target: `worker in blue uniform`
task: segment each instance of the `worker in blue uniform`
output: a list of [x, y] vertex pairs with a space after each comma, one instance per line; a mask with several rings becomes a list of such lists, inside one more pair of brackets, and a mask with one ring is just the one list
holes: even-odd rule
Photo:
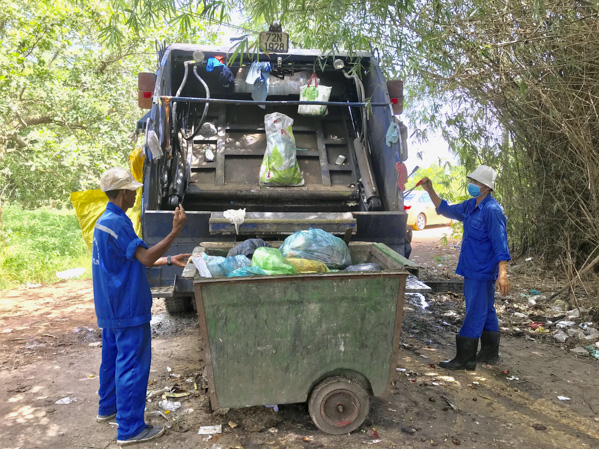
[[182, 230], [186, 220], [185, 210], [180, 206], [175, 210], [172, 231], [162, 240], [151, 248], [136, 235], [131, 221], [125, 213], [135, 202], [137, 188], [143, 186], [127, 171], [120, 168], [113, 168], [103, 173], [99, 185], [109, 198], [105, 212], [96, 222], [93, 237], [92, 268], [94, 297], [98, 326], [102, 329], [102, 360], [100, 369], [99, 406], [97, 422], [105, 422], [116, 417], [118, 426], [117, 443], [124, 446], [154, 439], [164, 434], [165, 428], [145, 425], [144, 413], [151, 358], [151, 334], [150, 327], [152, 298], [145, 268], [156, 265], [170, 265], [185, 266], [190, 254], [162, 257]]
[[[463, 222], [463, 240], [456, 273], [464, 277], [464, 291], [466, 311], [463, 323], [459, 333], [456, 337], [456, 356], [451, 360], [440, 362], [439, 366], [449, 369], [461, 369], [474, 370], [478, 361], [496, 365], [499, 361], [499, 327], [495, 307], [495, 288], [505, 297], [509, 292], [510, 285], [507, 275], [507, 263], [510, 259], [506, 227], [506, 218], [502, 208], [490, 193], [495, 189], [496, 171], [487, 166], [482, 165], [467, 176], [469, 180], [468, 191], [473, 198], [456, 205], [449, 205], [437, 195], [429, 178], [423, 178], [422, 187], [429, 193], [438, 214]], [[481, 348], [477, 355], [479, 338], [481, 342]]]

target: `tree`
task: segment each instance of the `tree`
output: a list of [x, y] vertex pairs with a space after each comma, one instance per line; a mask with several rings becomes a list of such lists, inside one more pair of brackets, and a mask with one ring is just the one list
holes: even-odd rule
[[43, 204], [68, 205], [70, 192], [96, 187], [102, 171], [113, 165], [126, 166], [128, 154], [133, 147], [130, 136], [143, 112], [137, 106], [137, 72], [153, 70], [157, 61], [153, 41], [165, 39], [211, 42], [215, 35], [202, 26], [190, 23], [183, 35], [163, 22], [146, 29], [148, 35], [139, 35], [128, 30], [122, 31], [119, 45], [112, 46], [102, 41], [103, 23], [110, 16], [109, 2], [86, 4], [73, 0], [54, 2], [39, 0], [25, 0], [18, 2], [9, 0], [0, 11], [0, 38], [3, 50], [0, 54], [0, 139], [0, 191], [5, 199], [22, 203], [25, 207], [35, 207]]

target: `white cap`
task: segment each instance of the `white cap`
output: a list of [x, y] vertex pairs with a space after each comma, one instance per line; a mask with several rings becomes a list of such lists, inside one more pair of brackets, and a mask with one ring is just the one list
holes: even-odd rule
[[471, 173], [467, 177], [480, 183], [491, 188], [491, 190], [494, 190], [495, 182], [497, 175], [496, 171], [490, 167], [485, 165], [480, 165]]
[[100, 180], [100, 188], [103, 192], [119, 190], [136, 190], [144, 184], [137, 182], [131, 173], [124, 169], [116, 167], [104, 172]]

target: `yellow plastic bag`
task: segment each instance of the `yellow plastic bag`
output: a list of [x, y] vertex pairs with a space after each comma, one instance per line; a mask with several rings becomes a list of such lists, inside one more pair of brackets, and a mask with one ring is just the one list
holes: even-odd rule
[[[70, 193], [70, 198], [76, 213], [82, 232], [83, 238], [89, 250], [92, 251], [93, 239], [93, 233], [96, 222], [105, 210], [108, 199], [105, 193], [98, 189]], [[142, 239], [141, 217], [142, 187], [136, 191], [136, 200], [134, 206], [127, 211], [127, 216], [131, 219], [135, 232]], [[129, 154], [131, 172], [136, 179], [141, 182], [143, 178], [143, 162], [145, 156], [140, 148], [137, 148]]]
[[298, 273], [318, 273], [329, 272], [329, 269], [323, 262], [306, 259], [296, 258], [288, 258], [287, 261], [293, 265], [295, 269]]

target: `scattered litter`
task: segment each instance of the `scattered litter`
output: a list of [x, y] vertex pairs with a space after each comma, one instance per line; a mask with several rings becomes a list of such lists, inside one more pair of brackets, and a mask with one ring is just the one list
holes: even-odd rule
[[557, 398], [561, 401], [570, 401], [570, 398], [565, 396], [558, 396]]
[[548, 429], [547, 428], [546, 426], [539, 423], [536, 423], [531, 426], [536, 430], [540, 431], [544, 431]]
[[453, 404], [444, 396], [439, 396], [456, 412], [458, 412], [458, 408]]
[[563, 332], [564, 331], [559, 331], [553, 335], [553, 338], [558, 342], [563, 343], [568, 339], [568, 335]]
[[539, 322], [533, 322], [528, 324], [528, 327], [530, 327], [534, 330], [536, 330], [541, 327], [542, 327], [546, 324], [545, 323]]
[[238, 427], [238, 424], [232, 421], [228, 421], [228, 424], [230, 428], [234, 429], [234, 428]]
[[38, 283], [39, 284], [34, 284], [27, 282], [26, 287], [29, 288], [38, 288], [42, 286], [42, 284]]
[[218, 434], [222, 433], [222, 425], [215, 425], [213, 426], [203, 426], [199, 428], [198, 434], [203, 435], [211, 435]]
[[268, 429], [268, 432], [272, 434], [276, 434], [278, 433], [278, 429], [277, 429], [273, 427], [272, 427]]
[[402, 432], [413, 435], [414, 434], [417, 432], [417, 429], [412, 426], [405, 426], [407, 427], [402, 427], [401, 430]]
[[177, 401], [177, 402], [170, 401], [165, 399], [166, 400], [163, 400], [158, 403], [159, 407], [163, 409], [164, 410], [171, 411], [175, 411], [181, 407], [181, 403]]
[[396, 371], [399, 372], [406, 372], [406, 369], [404, 368], [398, 368], [400, 367], [396, 368]]
[[577, 347], [569, 350], [573, 353], [575, 354], [584, 356], [588, 355], [588, 351], [583, 347]]
[[568, 336], [574, 337], [580, 339], [584, 339], [586, 336], [584, 332], [580, 329], [568, 329], [567, 332]]
[[519, 378], [515, 376], [509, 376], [511, 377], [507, 377], [506, 380], [510, 381], [519, 380]]
[[67, 405], [77, 401], [77, 399], [76, 398], [64, 397], [55, 402], [55, 404], [60, 405]]
[[240, 233], [239, 232], [239, 225], [243, 224], [245, 220], [246, 214], [246, 209], [240, 209], [236, 210], [234, 209], [230, 209], [223, 212], [224, 218], [228, 219], [230, 223], [232, 223], [235, 227], [236, 234]]
[[168, 418], [166, 414], [161, 411], [151, 411], [153, 412], [149, 412], [148, 415], [153, 416], [160, 416], [164, 418], [164, 419], [168, 421], [169, 418]]
[[531, 289], [530, 292], [530, 294], [535, 295], [541, 295], [541, 292], [535, 289]]
[[580, 316], [580, 310], [578, 309], [574, 309], [567, 312], [567, 317], [571, 319], [574, 318], [579, 318]]
[[264, 407], [271, 408], [276, 412], [280, 411], [279, 410], [279, 408], [277, 404], [273, 405], [264, 405], [266, 406]]
[[586, 346], [585, 348], [589, 353], [592, 356], [596, 358], [599, 358], [599, 349], [592, 345], [588, 345], [590, 346]]
[[89, 345], [87, 346], [94, 347], [100, 347], [102, 346], [102, 342], [92, 342], [94, 343], [89, 343]]
[[561, 329], [574, 326], [576, 323], [573, 321], [572, 321], [563, 320], [556, 323], [556, 327]]
[[188, 392], [168, 392], [163, 395], [166, 397], [177, 398], [186, 397], [190, 395], [192, 393]]
[[12, 333], [13, 331], [13, 329], [6, 329], [2, 330], [2, 333]]
[[56, 276], [60, 279], [66, 280], [78, 278], [79, 277], [85, 273], [85, 268], [72, 268], [74, 269], [69, 269], [64, 271], [56, 272]]
[[529, 257], [524, 260], [527, 262], [529, 262], [533, 260], [533, 258], [531, 257]]

